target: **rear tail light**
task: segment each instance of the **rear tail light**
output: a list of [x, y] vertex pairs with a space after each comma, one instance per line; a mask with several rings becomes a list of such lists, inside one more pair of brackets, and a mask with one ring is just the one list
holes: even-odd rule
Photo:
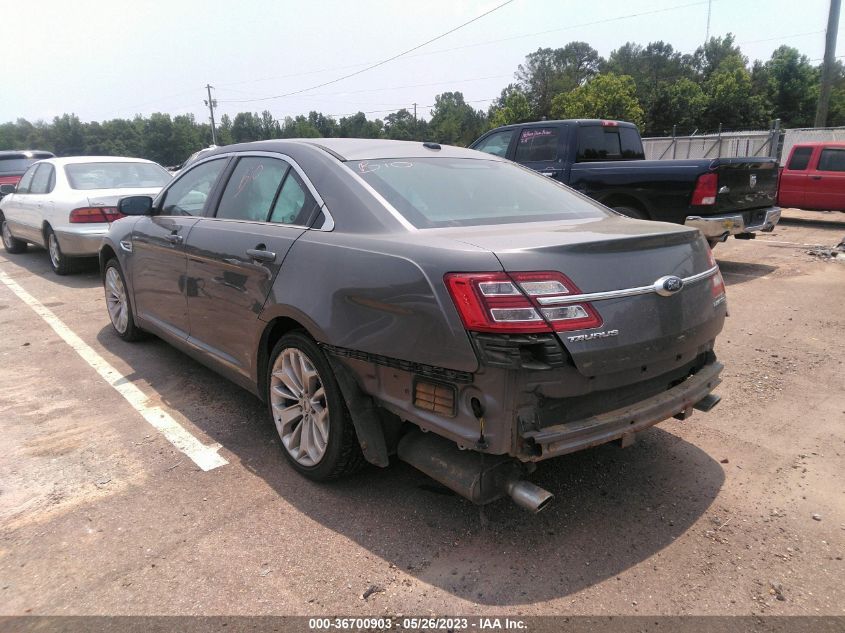
[[725, 296], [725, 285], [714, 255], [712, 249], [708, 249], [708, 259], [710, 268], [716, 267], [717, 269], [716, 273], [711, 278], [711, 293], [714, 300], [714, 306], [721, 302]]
[[500, 333], [530, 333], [579, 330], [599, 327], [603, 322], [591, 304], [585, 302], [562, 305], [539, 305], [538, 298], [552, 298], [580, 294], [580, 290], [565, 276], [557, 272], [533, 272], [503, 273], [450, 273], [444, 276], [444, 280], [465, 327], [469, 331]]
[[693, 192], [691, 203], [692, 206], [699, 206], [714, 205], [716, 202], [718, 178], [716, 174], [709, 173], [700, 175], [697, 180], [695, 188]]
[[75, 209], [70, 212], [69, 219], [69, 223], [109, 223], [121, 218], [123, 214], [119, 213], [117, 207], [83, 207]]

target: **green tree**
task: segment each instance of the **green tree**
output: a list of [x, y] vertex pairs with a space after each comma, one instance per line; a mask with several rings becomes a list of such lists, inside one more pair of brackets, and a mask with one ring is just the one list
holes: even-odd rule
[[556, 118], [598, 118], [630, 121], [641, 127], [644, 122], [644, 112], [636, 97], [636, 87], [632, 78], [624, 75], [620, 76], [610, 73], [605, 73], [598, 76], [586, 84], [568, 93], [561, 93], [552, 100], [551, 115]]
[[261, 121], [257, 114], [246, 112], [241, 112], [236, 115], [232, 123], [231, 131], [233, 142], [238, 143], [262, 140], [263, 136]]
[[412, 140], [417, 138], [417, 127], [413, 115], [405, 108], [389, 114], [385, 117], [384, 124], [384, 132], [387, 138], [397, 140]]
[[532, 108], [532, 116], [538, 119], [549, 115], [551, 110], [551, 100], [556, 94], [572, 90], [584, 84], [598, 73], [602, 60], [597, 51], [584, 42], [571, 42], [562, 48], [541, 48], [527, 56], [523, 64], [519, 65], [515, 76], [519, 85], [527, 96]]
[[[228, 114], [222, 114], [218, 128], [216, 131], [217, 144], [222, 146], [232, 144], [234, 141], [232, 134], [232, 121]], [[207, 138], [209, 143], [211, 143], [210, 133]]]
[[459, 92], [446, 92], [435, 97], [435, 104], [431, 112], [431, 118], [428, 128], [430, 136], [438, 142], [453, 145], [467, 146], [477, 138], [486, 128], [486, 118], [483, 112], [477, 111], [465, 102], [463, 94]]
[[311, 111], [308, 116], [308, 121], [318, 132], [320, 136], [328, 138], [333, 137], [337, 137], [339, 133], [339, 126], [337, 121], [330, 117], [326, 116], [319, 112]]
[[488, 114], [489, 123], [491, 127], [496, 127], [529, 121], [533, 118], [530, 104], [526, 95], [519, 86], [512, 84], [503, 90], [500, 97], [495, 103], [491, 105]]
[[765, 92], [761, 92], [771, 104], [774, 116], [780, 118], [784, 127], [808, 127], [813, 125], [819, 90], [819, 69], [811, 65], [807, 57], [799, 53], [797, 49], [782, 45], [772, 53], [770, 60], [766, 62], [761, 73], [756, 67], [758, 77], [756, 83], [765, 83]]
[[702, 118], [703, 126], [710, 131], [716, 130], [721, 123], [726, 128], [766, 127], [770, 121], [765, 99], [761, 96], [753, 94], [751, 76], [741, 59], [734, 56], [724, 59], [718, 69], [714, 71], [704, 83], [703, 90], [709, 102]]
[[671, 84], [666, 84], [661, 87], [654, 101], [650, 118], [646, 128], [650, 133], [664, 135], [668, 135], [676, 124], [679, 134], [693, 133], [702, 123], [702, 117], [708, 106], [708, 99], [701, 87], [690, 79], [682, 78]]
[[310, 123], [309, 119], [302, 115], [299, 115], [294, 118], [290, 117], [286, 117], [281, 129], [281, 134], [282, 138], [315, 138], [320, 137], [319, 131]]
[[339, 136], [345, 138], [381, 138], [383, 131], [383, 122], [378, 119], [372, 121], [368, 120], [363, 112], [359, 112], [349, 117], [342, 117], [339, 122]]

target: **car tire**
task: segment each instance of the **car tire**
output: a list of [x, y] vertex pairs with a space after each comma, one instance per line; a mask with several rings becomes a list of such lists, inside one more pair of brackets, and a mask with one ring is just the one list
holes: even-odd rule
[[117, 259], [113, 258], [107, 262], [104, 270], [103, 281], [107, 311], [113, 328], [117, 335], [125, 341], [132, 342], [139, 340], [143, 337], [143, 331], [135, 325], [134, 314], [125, 279]]
[[19, 254], [25, 252], [28, 246], [27, 242], [16, 238], [12, 235], [4, 217], [0, 215], [0, 232], [2, 232], [2, 242], [7, 253], [12, 254]]
[[284, 335], [273, 348], [268, 365], [266, 391], [269, 411], [286, 457], [295, 470], [313, 481], [328, 481], [352, 474], [363, 466], [364, 459], [349, 411], [328, 361], [319, 346], [305, 332], [295, 331]]
[[72, 273], [74, 268], [74, 260], [63, 254], [59, 243], [55, 233], [52, 228], [48, 225], [45, 230], [45, 241], [48, 252], [48, 259], [54, 272], [59, 275], [66, 275]]
[[648, 215], [644, 212], [638, 209], [632, 207], [624, 206], [613, 206], [613, 210], [623, 215], [636, 219], [647, 220], [649, 219]]

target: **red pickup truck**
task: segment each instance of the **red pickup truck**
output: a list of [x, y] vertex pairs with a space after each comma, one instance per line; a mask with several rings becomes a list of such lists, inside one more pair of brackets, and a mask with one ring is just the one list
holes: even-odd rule
[[778, 206], [815, 210], [834, 210], [845, 211], [845, 143], [825, 142], [795, 144], [792, 149], [780, 176], [778, 192]]

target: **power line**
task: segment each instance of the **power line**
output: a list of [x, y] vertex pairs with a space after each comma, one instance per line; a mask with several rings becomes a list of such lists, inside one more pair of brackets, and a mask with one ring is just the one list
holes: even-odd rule
[[386, 64], [451, 34], [468, 25], [475, 22], [488, 15], [506, 6], [515, 0], [506, 0], [506, 1], [466, 22], [459, 25], [418, 45], [352, 73], [347, 74], [338, 78], [309, 87], [283, 94], [252, 99], [238, 100], [230, 100], [229, 103], [249, 102], [270, 100], [294, 95], [330, 85], [363, 73]]
[[[509, 77], [511, 75], [499, 75], [477, 77], [454, 80], [446, 80], [435, 82], [415, 84], [399, 86], [391, 86], [367, 89], [327, 93], [312, 93], [308, 95], [292, 95], [304, 98], [332, 96], [339, 96], [393, 90], [422, 87], [428, 87], [449, 84], [474, 82], [492, 79], [501, 79]], [[232, 100], [220, 99], [219, 103], [238, 103], [243, 100]]]

